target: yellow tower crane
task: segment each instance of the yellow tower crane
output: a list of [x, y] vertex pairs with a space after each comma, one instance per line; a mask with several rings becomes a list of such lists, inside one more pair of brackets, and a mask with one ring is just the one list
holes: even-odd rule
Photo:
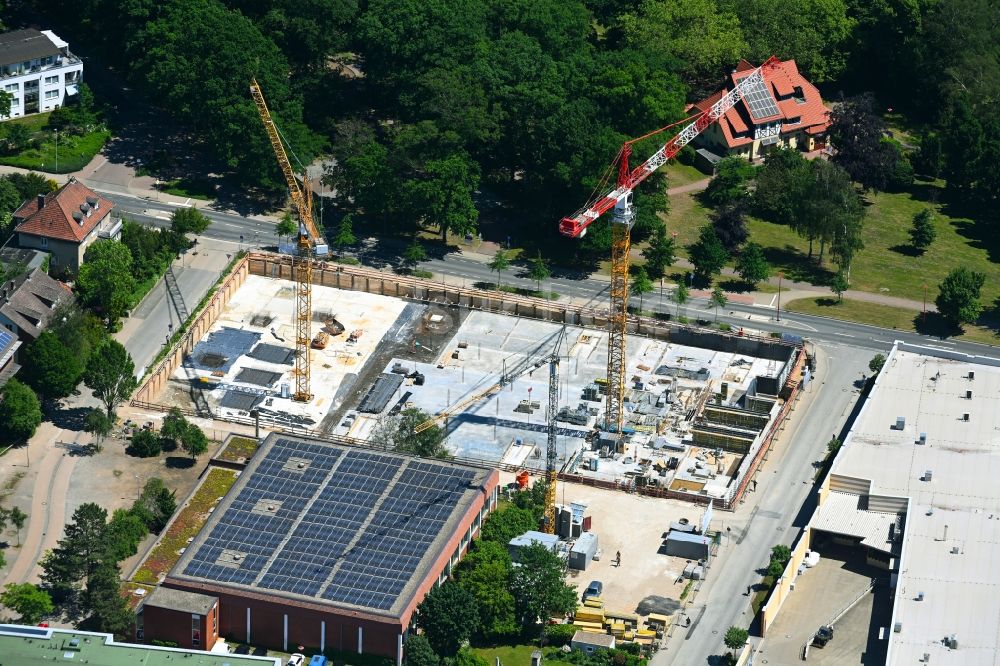
[[314, 248], [323, 242], [322, 236], [315, 225], [312, 215], [312, 193], [307, 174], [303, 178], [303, 187], [300, 186], [290, 162], [279, 132], [268, 109], [265, 99], [256, 79], [251, 79], [250, 91], [289, 189], [290, 196], [299, 218], [299, 228], [297, 242], [297, 254], [292, 261], [296, 290], [295, 325], [296, 351], [295, 360], [295, 387], [293, 399], [300, 402], [310, 402], [313, 396], [311, 392], [310, 353], [312, 310], [312, 265]]

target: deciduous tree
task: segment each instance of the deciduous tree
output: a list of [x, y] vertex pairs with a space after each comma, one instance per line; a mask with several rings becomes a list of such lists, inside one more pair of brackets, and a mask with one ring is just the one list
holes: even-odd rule
[[20, 547], [20, 532], [23, 528], [28, 516], [28, 515], [17, 506], [13, 506], [9, 513], [9, 520], [15, 527], [17, 531], [17, 542]]
[[475, 596], [453, 580], [449, 580], [428, 593], [418, 607], [418, 624], [424, 632], [431, 646], [438, 655], [446, 657], [454, 656], [463, 643], [479, 629], [479, 609]]
[[498, 289], [502, 287], [502, 272], [510, 267], [511, 264], [509, 256], [506, 250], [499, 248], [496, 252], [490, 262], [487, 264], [491, 271], [497, 273], [498, 277], [497, 287]]
[[2, 388], [2, 401], [0, 401], [0, 439], [12, 443], [26, 443], [34, 434], [42, 419], [40, 404], [37, 396], [31, 388], [12, 377]]
[[298, 225], [293, 219], [291, 214], [286, 211], [278, 222], [275, 227], [275, 234], [280, 238], [292, 236], [298, 232]]
[[537, 256], [530, 261], [528, 276], [536, 281], [536, 290], [540, 291], [540, 284], [542, 280], [546, 280], [551, 276], [551, 272], [542, 256], [539, 250]]
[[98, 240], [87, 249], [83, 263], [78, 272], [75, 288], [82, 302], [89, 307], [96, 308], [106, 316], [112, 325], [120, 318], [131, 305], [136, 286], [136, 281], [133, 272], [132, 254], [124, 243], [111, 240]]
[[33, 625], [46, 616], [53, 612], [54, 606], [49, 594], [30, 583], [17, 584], [8, 582], [0, 596], [0, 603], [17, 613], [20, 617], [20, 623], [28, 625]]
[[181, 437], [181, 447], [194, 458], [206, 452], [208, 448], [208, 441], [207, 437], [199, 427], [190, 423], [188, 427]]
[[172, 212], [170, 217], [171, 223], [171, 229], [174, 233], [182, 235], [189, 233], [196, 234], [200, 234], [204, 233], [211, 223], [210, 219], [198, 209], [194, 207], [182, 207], [177, 208]]
[[689, 301], [689, 289], [682, 279], [677, 283], [674, 291], [672, 297], [676, 305], [675, 315], [679, 317], [680, 315], [680, 307]]
[[484, 640], [491, 642], [500, 641], [517, 633], [520, 628], [516, 619], [514, 599], [508, 588], [511, 569], [510, 558], [505, 545], [497, 542], [480, 539], [473, 550], [466, 556], [458, 576], [458, 583], [473, 595], [477, 601], [479, 610], [479, 633]]
[[709, 300], [709, 305], [715, 309], [715, 319], [717, 322], [719, 308], [724, 308], [728, 301], [726, 296], [722, 289], [719, 285], [715, 285], [711, 293]]
[[891, 174], [896, 168], [898, 161], [903, 158], [897, 149], [885, 140], [885, 123], [875, 109], [875, 98], [868, 94], [842, 101], [834, 106], [829, 129], [830, 142], [837, 148], [832, 161], [847, 171], [851, 179], [859, 183], [864, 190], [885, 191]]
[[527, 531], [538, 529], [538, 521], [534, 510], [512, 506], [491, 513], [483, 523], [481, 536], [484, 541], [490, 541], [506, 545], [511, 539]]
[[727, 631], [724, 637], [724, 644], [731, 650], [741, 650], [746, 643], [749, 635], [747, 630], [736, 626], [731, 626]]
[[357, 242], [357, 239], [353, 232], [353, 216], [348, 213], [342, 219], [338, 226], [337, 231], [333, 239], [333, 243], [339, 253], [342, 252], [344, 247], [351, 246]]
[[742, 206], [738, 204], [724, 206], [713, 212], [710, 216], [712, 227], [726, 252], [730, 254], [736, 253], [749, 236], [749, 231], [747, 227]]
[[408, 270], [412, 270], [420, 263], [427, 260], [427, 254], [422, 244], [416, 238], [407, 247], [404, 251], [403, 256], [403, 264]]
[[707, 224], [701, 228], [698, 241], [689, 248], [689, 257], [694, 267], [695, 276], [702, 282], [709, 283], [714, 275], [718, 274], [729, 259], [729, 255], [711, 224]]
[[716, 167], [715, 174], [703, 194], [705, 200], [711, 205], [717, 207], [743, 203], [749, 196], [748, 186], [754, 175], [755, 169], [746, 159], [736, 156], [731, 156], [720, 160]]
[[427, 413], [415, 408], [410, 408], [403, 411], [400, 415], [393, 440], [395, 450], [425, 457], [448, 458], [452, 456], [444, 444], [445, 433], [439, 425], [435, 424], [418, 432], [416, 428], [431, 418]]
[[515, 601], [515, 607], [522, 625], [528, 628], [534, 627], [539, 620], [546, 621], [551, 617], [565, 615], [575, 611], [577, 604], [577, 596], [575, 588], [564, 583], [565, 565], [561, 558], [546, 546], [536, 543], [518, 549], [518, 566], [512, 570], [510, 589]]
[[105, 438], [112, 432], [113, 423], [106, 413], [98, 408], [94, 408], [88, 412], [84, 422], [84, 430], [92, 434], [93, 438], [94, 450], [101, 451]]
[[101, 342], [93, 352], [88, 362], [84, 375], [84, 383], [105, 406], [109, 419], [113, 420], [115, 411], [118, 405], [129, 397], [137, 385], [133, 360], [123, 346], [115, 340], [108, 338]]
[[838, 295], [838, 302], [842, 302], [843, 293], [848, 290], [849, 284], [843, 271], [838, 271], [831, 280], [830, 286], [832, 291]]
[[751, 241], [743, 247], [737, 259], [735, 267], [737, 273], [745, 283], [753, 289], [761, 282], [769, 278], [771, 273], [771, 266], [767, 261], [761, 246]]
[[438, 666], [440, 661], [438, 656], [434, 651], [425, 635], [413, 632], [407, 639], [405, 645], [405, 657], [404, 664], [407, 666]]
[[162, 440], [154, 433], [151, 430], [142, 429], [134, 431], [129, 444], [126, 448], [126, 453], [141, 458], [155, 457], [161, 454], [162, 450]]
[[643, 266], [635, 266], [632, 271], [632, 276], [631, 289], [633, 293], [639, 296], [639, 311], [642, 312], [643, 298], [644, 294], [653, 291], [654, 287], [652, 282]]
[[982, 305], [980, 301], [980, 293], [985, 281], [985, 274], [973, 271], [963, 267], [951, 270], [939, 287], [939, 293], [935, 302], [939, 313], [947, 320], [954, 325], [973, 323], [978, 319], [982, 311]]

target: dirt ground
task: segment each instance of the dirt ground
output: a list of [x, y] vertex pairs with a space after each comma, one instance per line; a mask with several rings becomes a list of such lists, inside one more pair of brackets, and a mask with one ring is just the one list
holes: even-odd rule
[[[139, 459], [125, 454], [125, 441], [108, 438], [101, 452], [90, 454], [84, 447], [90, 435], [68, 431], [60, 431], [51, 443], [33, 444], [29, 459], [23, 449], [10, 450], [3, 458], [1, 473], [5, 496], [2, 504], [7, 508], [17, 506], [30, 515], [20, 534], [21, 545], [17, 546], [17, 533], [10, 527], [4, 535], [8, 547], [5, 553], [7, 565], [0, 575], [10, 582], [37, 581], [40, 572], [36, 565], [46, 550], [54, 547], [63, 534], [63, 524], [70, 521], [74, 511], [83, 503], [94, 502], [106, 509], [109, 515], [116, 509], [130, 507], [149, 478], [158, 477], [175, 492], [179, 502], [190, 492], [210, 457], [207, 453], [194, 462], [181, 451], [167, 452], [156, 458]], [[132, 558], [121, 565], [125, 573], [133, 563]]]
[[[661, 551], [670, 523], [685, 517], [694, 524], [701, 519], [706, 507], [673, 500], [653, 498], [570, 483], [561, 483], [557, 490], [557, 503], [583, 502], [589, 505], [584, 515], [592, 517], [592, 530], [598, 536], [601, 559], [591, 563], [585, 571], [569, 570], [568, 583], [576, 585], [580, 594], [593, 579], [603, 582], [602, 598], [607, 609], [635, 613], [641, 601], [656, 597], [678, 601], [686, 583], [681, 578], [687, 560], [665, 555]], [[505, 484], [513, 481], [513, 474], [502, 473], [501, 482]], [[719, 529], [720, 512], [716, 512], [711, 529]], [[614, 563], [616, 551], [621, 551], [621, 566], [617, 568]]]

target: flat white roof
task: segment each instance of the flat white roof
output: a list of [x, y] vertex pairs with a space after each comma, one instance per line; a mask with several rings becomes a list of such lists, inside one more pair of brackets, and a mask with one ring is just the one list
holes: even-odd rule
[[[919, 663], [926, 653], [933, 664], [1000, 665], [1000, 457], [1000, 360], [897, 342], [832, 468], [832, 473], [872, 480], [871, 494], [910, 497], [910, 511], [906, 517], [892, 622], [902, 625], [898, 634], [889, 626], [888, 665]], [[947, 648], [944, 638], [954, 636], [958, 648]], [[818, 510], [813, 522], [824, 513], [825, 505]], [[903, 418], [903, 428], [896, 429], [897, 418]]]

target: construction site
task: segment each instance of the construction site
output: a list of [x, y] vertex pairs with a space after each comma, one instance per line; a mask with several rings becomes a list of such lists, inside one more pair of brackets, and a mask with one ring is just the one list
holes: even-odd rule
[[[294, 283], [257, 274], [288, 268], [286, 257], [254, 255], [245, 283], [233, 293], [205, 334], [199, 336], [151, 403], [182, 405], [195, 411], [200, 400], [220, 419], [258, 419], [263, 429], [284, 429], [375, 445], [381, 424], [405, 409], [419, 409], [446, 433], [445, 445], [456, 458], [485, 462], [509, 470], [545, 471], [548, 427], [554, 421], [557, 472], [598, 483], [655, 489], [728, 504], [768, 433], [772, 431], [783, 402], [781, 395], [798, 357], [794, 346], [763, 338], [661, 328], [627, 338], [625, 370], [627, 379], [621, 434], [608, 427], [606, 418], [608, 331], [596, 325], [573, 325], [491, 310], [506, 309], [467, 299], [464, 305], [381, 294], [383, 285], [334, 267], [318, 272], [322, 282], [341, 282], [354, 287], [313, 286], [310, 330], [311, 400], [294, 400]], [[550, 420], [549, 387], [555, 392], [555, 416]], [[558, 359], [557, 377], [550, 379], [552, 359]]]

